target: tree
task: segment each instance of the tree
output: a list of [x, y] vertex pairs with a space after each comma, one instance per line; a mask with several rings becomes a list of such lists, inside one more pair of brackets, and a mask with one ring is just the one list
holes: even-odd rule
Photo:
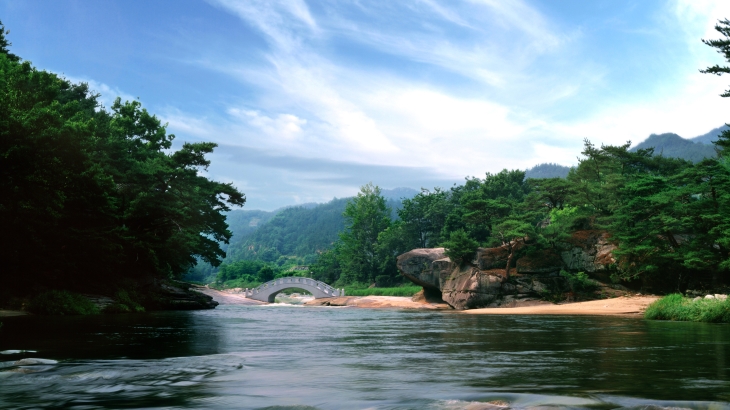
[[[724, 38], [717, 40], [701, 40], [707, 45], [716, 49], [718, 53], [722, 54], [726, 61], [730, 61], [730, 19], [719, 20], [714, 29], [719, 32]], [[720, 156], [727, 156], [730, 151], [730, 130], [724, 130], [714, 143]], [[730, 67], [726, 66], [715, 65], [699, 71], [703, 73], [714, 74], [719, 76], [730, 73]], [[722, 97], [730, 97], [730, 88], [721, 94]]]
[[[0, 231], [13, 234], [0, 236], [0, 244], [6, 265], [0, 275], [7, 285], [22, 289], [40, 281], [49, 286], [86, 287], [113, 282], [123, 277], [167, 277], [181, 275], [200, 259], [217, 265], [223, 254], [218, 242], [226, 242], [231, 236], [221, 212], [244, 204], [246, 198], [231, 185], [209, 180], [201, 175], [210, 163], [205, 157], [216, 147], [211, 143], [184, 144], [177, 152], [170, 149], [174, 135], [167, 134], [165, 125], [135, 102], [122, 103], [118, 98], [109, 112], [97, 103], [98, 95], [91, 92], [86, 84], [74, 84], [51, 73], [40, 71], [8, 53], [4, 27], [0, 26], [0, 167], [4, 176], [0, 180]], [[28, 265], [33, 260], [34, 268], [26, 275]]]
[[381, 193], [380, 188], [369, 183], [362, 187], [356, 197], [349, 201], [343, 214], [346, 221], [346, 229], [340, 236], [341, 247], [338, 258], [342, 269], [342, 275], [341, 280], [346, 283], [361, 282], [372, 282], [379, 272], [382, 265], [377, 250], [378, 236], [390, 226], [391, 222], [390, 217], [391, 211]]
[[496, 225], [493, 231], [493, 237], [500, 241], [502, 246], [506, 247], [509, 253], [506, 265], [506, 276], [509, 277], [512, 263], [514, 260], [515, 253], [521, 243], [524, 243], [527, 237], [534, 233], [534, 229], [528, 224], [521, 220], [514, 218], [510, 218]]
[[470, 261], [473, 257], [478, 247], [478, 242], [471, 238], [462, 228], [451, 233], [449, 240], [444, 242], [443, 245], [445, 249], [445, 253], [455, 264], [462, 265]]

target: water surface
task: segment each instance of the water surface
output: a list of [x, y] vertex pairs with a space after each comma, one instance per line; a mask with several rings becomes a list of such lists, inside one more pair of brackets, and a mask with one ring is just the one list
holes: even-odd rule
[[[481, 316], [442, 312], [300, 307], [223, 305], [214, 310], [86, 317], [6, 317], [0, 335], [0, 350], [32, 350], [37, 352], [0, 354], [0, 408], [144, 408], [351, 409], [484, 409], [491, 402], [507, 403], [513, 408], [643, 408], [647, 406], [730, 409], [730, 325], [654, 322], [631, 318], [538, 316]], [[59, 363], [14, 364], [22, 358], [51, 359]]]

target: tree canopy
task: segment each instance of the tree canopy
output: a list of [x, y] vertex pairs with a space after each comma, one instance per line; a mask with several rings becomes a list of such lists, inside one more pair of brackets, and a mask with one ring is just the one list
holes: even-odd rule
[[109, 111], [98, 103], [98, 96], [83, 83], [75, 84], [55, 74], [37, 69], [9, 53], [4, 29], [0, 24], [0, 168], [4, 177], [0, 180], [0, 232], [5, 266], [0, 273], [5, 284], [62, 283], [81, 285], [114, 281], [122, 277], [172, 277], [180, 275], [200, 259], [216, 265], [225, 254], [218, 244], [231, 238], [222, 212], [245, 203], [245, 196], [231, 185], [210, 180], [202, 175], [210, 163], [205, 157], [217, 146], [212, 143], [185, 143], [178, 149], [173, 149], [174, 135], [167, 133], [166, 126], [135, 101], [116, 100]]

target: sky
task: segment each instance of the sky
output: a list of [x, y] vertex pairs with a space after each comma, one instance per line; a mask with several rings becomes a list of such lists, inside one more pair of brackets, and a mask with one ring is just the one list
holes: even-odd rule
[[232, 183], [248, 197], [244, 209], [272, 210], [284, 206], [351, 196], [369, 181], [383, 188], [447, 188], [469, 176], [479, 177], [505, 169], [526, 169], [543, 162], [576, 165], [585, 139], [600, 144], [638, 143], [653, 133], [673, 132], [690, 139], [730, 121], [730, 100], [718, 96], [730, 86], [730, 78], [700, 74], [698, 70], [725, 60], [700, 40], [720, 37], [713, 27], [719, 19], [730, 18], [730, 0], [513, 0], [402, 0], [398, 1], [260, 0], [90, 1], [0, 0], [0, 19], [10, 32], [11, 51], [40, 69], [58, 73], [75, 82], [87, 82], [108, 108], [116, 97], [136, 99], [168, 125], [178, 147], [184, 142], [212, 141], [218, 144], [206, 175], [215, 180]]

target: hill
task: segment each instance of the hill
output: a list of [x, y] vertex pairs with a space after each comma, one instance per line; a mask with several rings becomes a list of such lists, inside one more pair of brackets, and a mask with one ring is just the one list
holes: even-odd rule
[[706, 134], [689, 139], [691, 141], [708, 145], [712, 145], [713, 142], [717, 140], [719, 135], [724, 131], [730, 129], [726, 124], [722, 126], [714, 129]]
[[[644, 141], [629, 150], [633, 152], [639, 149], [643, 149], [654, 148], [654, 154], [666, 157], [680, 158], [694, 162], [698, 162], [705, 158], [715, 157], [716, 154], [713, 146], [695, 142], [691, 140], [685, 139], [674, 133], [667, 133], [663, 134], [652, 134]], [[700, 136], [699, 138], [703, 138], [706, 136]]]
[[544, 164], [539, 164], [527, 170], [526, 169], [525, 178], [532, 178], [536, 179], [547, 178], [566, 178], [570, 169], [570, 167], [552, 163], [542, 163]]

